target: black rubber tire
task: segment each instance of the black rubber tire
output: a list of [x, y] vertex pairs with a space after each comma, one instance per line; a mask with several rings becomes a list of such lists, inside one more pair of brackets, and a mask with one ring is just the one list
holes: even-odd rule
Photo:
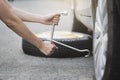
[[112, 31], [110, 33], [111, 28], [112, 28], [109, 24], [109, 19], [108, 21], [109, 15], [110, 15], [108, 11], [110, 11], [107, 8], [108, 3], [107, 0], [98, 0], [98, 4], [96, 10], [97, 8], [96, 13], [96, 17], [94, 21], [96, 22], [94, 23], [95, 25], [93, 37], [93, 49], [94, 61], [95, 75], [95, 79], [98, 80], [109, 80], [108, 77], [109, 79], [109, 74], [110, 74], [109, 70], [111, 66], [111, 56], [112, 58], [111, 54], [110, 56], [113, 44], [111, 40], [113, 38]]
[[[95, 70], [95, 76], [96, 80], [120, 80], [120, 68], [119, 70], [120, 66], [120, 37], [119, 39], [120, 31], [120, 12], [119, 14], [120, 10], [120, 0], [98, 0], [98, 8], [96, 9], [101, 9], [98, 11], [102, 11], [99, 13], [97, 13], [101, 16], [98, 18], [102, 20], [100, 21], [104, 21], [105, 19], [105, 15], [107, 12], [108, 16], [107, 18], [108, 20], [107, 26], [108, 25], [106, 28], [105, 25], [106, 23], [103, 22], [102, 26], [103, 32], [101, 33], [100, 34], [104, 34], [102, 36], [103, 36], [107, 33], [107, 42], [105, 44], [107, 43], [107, 45], [105, 49], [103, 50], [105, 50], [104, 55], [105, 56], [101, 57], [102, 53], [101, 52], [103, 47], [99, 45], [99, 42], [102, 46], [102, 42], [104, 39], [104, 37], [102, 37], [101, 36], [98, 32], [95, 25], [93, 40], [94, 42], [93, 48], [94, 46], [93, 50]], [[105, 4], [105, 7], [103, 4], [101, 7], [103, 8], [99, 8], [100, 6], [100, 3]], [[98, 45], [95, 46], [95, 45], [96, 41]], [[99, 64], [103, 63], [102, 66]], [[96, 20], [97, 22], [97, 18], [96, 16]], [[105, 62], [102, 61], [106, 60], [105, 61]], [[100, 40], [100, 36], [101, 37], [101, 38]], [[104, 3], [105, 2], [107, 3]], [[105, 10], [106, 9], [108, 10]]]
[[111, 71], [110, 76], [110, 80], [120, 80], [120, 0], [112, 0], [113, 6], [113, 26], [112, 24], [113, 29], [112, 27], [113, 33], [113, 38], [112, 36], [113, 42], [113, 48], [112, 53], [113, 51], [112, 56], [111, 68], [110, 73]]
[[[68, 48], [63, 46], [56, 43], [55, 43], [59, 49], [54, 52], [55, 53], [50, 56], [46, 56], [41, 52], [34, 46], [25, 40], [22, 40], [22, 48], [25, 54], [26, 54], [39, 57], [45, 57], [58, 58], [62, 58], [75, 57], [79, 57], [84, 56], [88, 53], [87, 52], [81, 53]], [[92, 37], [89, 35], [81, 33], [78, 34], [82, 34], [85, 36], [81, 38], [77, 38], [63, 39], [53, 39], [60, 42], [74, 47], [80, 49], [88, 49], [92, 50]], [[40, 38], [44, 41], [47, 41], [47, 39], [45, 38]]]

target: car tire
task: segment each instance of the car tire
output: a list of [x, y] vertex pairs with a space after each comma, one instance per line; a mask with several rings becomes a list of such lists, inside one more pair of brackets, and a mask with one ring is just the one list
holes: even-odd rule
[[94, 60], [95, 76], [96, 80], [120, 80], [120, 53], [119, 55], [120, 51], [120, 40], [119, 36], [120, 32], [120, 15], [119, 13], [120, 9], [119, 11], [120, 1], [118, 0], [98, 0], [98, 4], [96, 13], [95, 24], [94, 32], [93, 37], [93, 48]]
[[[55, 40], [62, 43], [72, 46], [79, 49], [88, 49], [92, 50], [92, 37], [90, 35], [81, 33], [71, 32], [55, 31], [54, 35], [57, 35], [56, 36], [56, 37], [54, 36], [54, 41]], [[23, 38], [22, 43], [22, 48], [25, 54], [26, 54], [39, 57], [45, 57], [58, 58], [62, 58], [75, 57], [79, 57], [87, 55], [87, 52], [81, 52], [81, 53], [68, 48], [56, 43], [54, 44], [57, 45], [58, 49], [50, 56], [45, 56], [41, 51], [34, 46], [25, 40]], [[50, 32], [44, 32], [46, 33], [38, 34], [40, 33], [36, 34], [38, 37], [44, 41], [47, 41], [48, 40], [50, 35], [49, 36]], [[76, 35], [79, 37], [73, 38], [65, 38], [66, 36], [71, 35], [71, 34]], [[61, 35], [62, 32], [62, 37], [57, 34], [60, 34]], [[81, 38], [80, 36], [81, 34], [82, 36]]]

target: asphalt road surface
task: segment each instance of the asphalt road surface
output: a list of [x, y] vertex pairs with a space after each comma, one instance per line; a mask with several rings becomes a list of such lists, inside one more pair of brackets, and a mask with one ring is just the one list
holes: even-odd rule
[[[49, 58], [44, 58], [29, 56], [24, 54], [21, 47], [21, 37], [20, 37], [13, 32], [1, 22], [0, 23], [0, 80], [93, 80], [93, 76], [94, 72], [93, 67], [93, 58], [92, 56], [87, 58], [80, 57], [78, 58], [67, 58], [63, 59]], [[69, 12], [68, 16], [62, 16], [59, 24], [57, 28], [56, 26], [56, 30], [64, 30], [71, 31], [72, 25], [72, 14], [70, 9], [70, 7], [71, 9], [69, 0], [15, 0], [15, 1], [11, 3], [11, 5], [21, 8], [30, 12], [44, 14], [46, 14], [54, 12], [59, 12], [67, 10]], [[25, 23], [33, 33], [35, 33], [47, 31], [51, 29], [50, 26], [48, 26], [36, 23]]]

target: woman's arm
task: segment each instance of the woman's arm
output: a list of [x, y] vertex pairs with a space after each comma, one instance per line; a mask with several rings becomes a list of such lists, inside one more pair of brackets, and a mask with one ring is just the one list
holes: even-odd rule
[[49, 25], [54, 24], [52, 23], [58, 24], [60, 16], [60, 13], [55, 13], [46, 15], [42, 15], [28, 12], [20, 9], [18, 8], [12, 7], [13, 12], [21, 19], [24, 21], [29, 22], [33, 22], [45, 24]]
[[22, 21], [31, 22], [40, 23], [48, 25], [54, 24], [53, 23], [57, 25], [60, 19], [60, 17], [62, 13], [54, 13], [46, 15], [42, 15], [34, 13], [31, 13], [21, 9], [13, 7], [10, 5], [9, 4], [7, 0], [5, 0], [6, 4], [10, 7], [11, 7], [12, 10], [15, 15], [19, 17]]
[[12, 10], [12, 8], [8, 5], [7, 4], [5, 1], [6, 0], [0, 0], [0, 18], [6, 25], [20, 36], [24, 38], [26, 40], [34, 45], [38, 48], [46, 55], [52, 54], [51, 53], [56, 46], [53, 44], [44, 42], [37, 38], [26, 26], [18, 16], [16, 16]]
[[39, 14], [35, 14], [22, 10], [18, 8], [12, 7], [13, 12], [21, 19], [24, 21], [29, 22], [43, 23], [43, 19], [42, 21], [43, 17], [43, 16]]

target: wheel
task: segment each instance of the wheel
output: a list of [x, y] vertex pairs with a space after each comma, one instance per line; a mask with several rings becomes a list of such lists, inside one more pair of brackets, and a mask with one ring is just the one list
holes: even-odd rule
[[[79, 49], [90, 49], [91, 51], [92, 46], [91, 48], [92, 44], [92, 38], [91, 36], [86, 34], [73, 32], [61, 31], [55, 31], [54, 36], [54, 40], [58, 41], [65, 44], [72, 46]], [[55, 51], [54, 54], [53, 54], [50, 56], [46, 56], [36, 48], [36, 47], [24, 40], [22, 40], [22, 46], [24, 53], [29, 55], [41, 57], [49, 57], [60, 58], [75, 57], [85, 56], [87, 54], [86, 52], [82, 53], [78, 52], [63, 46], [56, 43], [54, 43], [58, 46], [58, 50]], [[41, 34], [40, 33], [36, 34], [38, 37], [44, 41], [51, 39], [49, 38], [50, 36], [50, 32], [46, 32]]]
[[119, 25], [120, 18], [119, 9], [120, 1], [118, 0], [98, 0], [98, 4], [96, 14], [95, 25], [93, 37], [93, 48], [94, 60], [95, 76], [96, 80], [120, 80], [120, 72], [119, 68], [120, 62], [120, 56], [119, 52], [120, 54], [119, 48], [120, 50], [120, 40], [119, 36], [120, 32], [120, 23]]
[[108, 19], [107, 4], [107, 0], [99, 0], [98, 3], [96, 15], [95, 25], [93, 39], [93, 47], [94, 57], [95, 73], [96, 80], [100, 80], [104, 79], [104, 77], [106, 70], [106, 63], [110, 61], [108, 59], [107, 61], [107, 57], [109, 54], [107, 52], [108, 49], [109, 51], [108, 44], [112, 44], [111, 43], [107, 41], [109, 40], [108, 33], [109, 35], [108, 28]]

